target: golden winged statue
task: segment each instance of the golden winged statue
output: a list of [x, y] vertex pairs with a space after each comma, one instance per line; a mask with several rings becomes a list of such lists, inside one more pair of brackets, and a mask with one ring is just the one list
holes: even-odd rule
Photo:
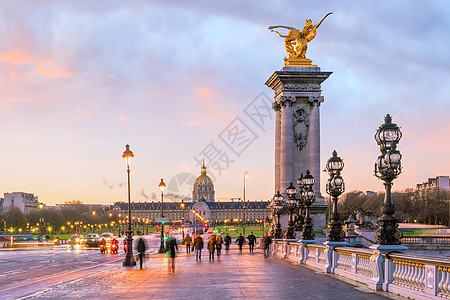
[[[327, 16], [333, 13], [331, 12], [326, 14], [322, 19], [317, 25], [313, 25], [311, 19], [307, 19], [304, 26], [302, 30], [297, 29], [293, 27], [285, 26], [271, 26], [267, 27], [273, 32], [276, 32], [279, 36], [285, 39], [285, 47], [286, 51], [289, 55], [289, 58], [284, 59], [287, 63], [289, 60], [304, 61], [312, 62], [306, 58], [307, 43], [314, 39], [316, 35], [316, 31]], [[275, 28], [284, 28], [290, 31], [285, 35], [275, 30]]]

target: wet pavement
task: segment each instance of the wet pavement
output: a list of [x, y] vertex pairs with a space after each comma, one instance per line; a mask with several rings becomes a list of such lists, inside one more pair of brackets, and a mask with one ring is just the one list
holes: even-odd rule
[[117, 266], [71, 281], [48, 288], [28, 296], [22, 299], [57, 299], [70, 298], [93, 299], [129, 299], [133, 298], [150, 299], [281, 299], [386, 299], [385, 297], [357, 283], [351, 284], [338, 280], [333, 277], [275, 257], [265, 259], [261, 251], [257, 250], [252, 255], [245, 252], [240, 255], [236, 249], [232, 249], [229, 254], [223, 254], [220, 260], [209, 261], [206, 249], [203, 249], [202, 262], [196, 262], [195, 255], [187, 256], [184, 252], [184, 247], [180, 247], [180, 251], [176, 259], [176, 268], [175, 273], [168, 273], [169, 254], [154, 254], [149, 256], [144, 265], [144, 269]]

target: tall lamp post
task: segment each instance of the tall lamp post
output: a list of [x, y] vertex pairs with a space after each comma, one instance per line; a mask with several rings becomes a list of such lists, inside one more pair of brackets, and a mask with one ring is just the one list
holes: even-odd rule
[[[163, 193], [166, 186], [162, 178], [160, 184], [159, 182], [159, 187], [161, 191], [161, 218], [164, 218], [163, 209], [163, 201], [164, 197]], [[164, 230], [163, 228], [164, 222], [161, 222], [161, 233], [160, 240], [161, 238], [159, 253], [165, 253], [166, 251], [164, 245]]]
[[344, 164], [341, 158], [337, 156], [337, 152], [333, 150], [332, 157], [327, 160], [326, 168], [330, 177], [327, 182], [326, 187], [326, 191], [332, 198], [332, 211], [330, 220], [329, 225], [329, 229], [327, 233], [327, 240], [331, 242], [344, 242], [345, 233], [342, 229], [342, 223], [340, 219], [340, 215], [338, 211], [338, 198], [345, 190], [345, 186], [344, 181], [340, 174], [344, 167]]
[[286, 234], [286, 239], [295, 239], [296, 235], [294, 230], [293, 213], [294, 211], [297, 207], [297, 202], [295, 198], [297, 192], [291, 181], [290, 184], [287, 188], [287, 193], [288, 199], [285, 206], [289, 213], [289, 219]]
[[305, 220], [303, 227], [302, 234], [302, 240], [314, 240], [314, 235], [312, 221], [310, 217], [310, 205], [315, 202], [315, 194], [313, 190], [313, 186], [315, 182], [315, 178], [311, 175], [309, 170], [307, 170], [305, 175], [303, 176], [300, 184], [303, 191], [302, 197], [303, 197], [302, 201], [306, 207]]
[[121, 217], [122, 216], [119, 212], [118, 216], [119, 220], [118, 219], [119, 227], [119, 232], [118, 237], [121, 237], [121, 222], [122, 224]]
[[250, 176], [249, 175], [247, 171], [244, 172], [243, 196], [243, 236], [245, 236], [246, 222], [246, 178]]
[[44, 221], [43, 216], [43, 212], [44, 204], [40, 202], [38, 206], [40, 211], [40, 215], [39, 224], [40, 224], [39, 229], [39, 236], [38, 240], [41, 241], [42, 241], [43, 231], [44, 224], [43, 223]]
[[182, 210], [182, 223], [181, 221], [182, 229], [182, 238], [184, 241], [185, 235], [184, 229], [185, 223], [184, 225], [185, 219], [184, 213], [185, 205], [184, 201], [182, 198], [180, 205], [180, 206]]
[[274, 200], [275, 204], [274, 209], [274, 214], [277, 215], [277, 222], [275, 231], [274, 236], [275, 239], [281, 239], [282, 237], [282, 231], [280, 221], [280, 216], [283, 211], [283, 208], [282, 203], [284, 198], [283, 197], [280, 193], [279, 190], [276, 195], [275, 193]]
[[131, 219], [131, 213], [130, 180], [130, 170], [129, 165], [131, 161], [131, 160], [134, 156], [133, 152], [128, 148], [130, 147], [127, 143], [126, 148], [126, 149], [123, 153], [122, 157], [126, 159], [127, 168], [128, 186], [128, 217], [129, 215], [128, 222], [128, 227], [126, 233], [127, 237], [126, 237], [128, 248], [127, 246], [127, 251], [125, 259], [123, 262], [123, 266], [135, 266], [136, 262], [133, 257], [132, 244], [133, 240], [132, 236]]
[[401, 164], [401, 160], [402, 156], [396, 147], [402, 136], [402, 134], [398, 126], [392, 122], [391, 116], [388, 113], [385, 118], [385, 123], [379, 127], [375, 135], [375, 139], [380, 148], [381, 154], [376, 161], [374, 169], [375, 176], [384, 181], [385, 190], [385, 196], [381, 211], [383, 215], [378, 220], [378, 228], [374, 233], [375, 238], [377, 239], [376, 243], [382, 245], [401, 245], [401, 239], [403, 235], [398, 228], [398, 220], [394, 215], [396, 209], [391, 196], [392, 181], [400, 174], [402, 169]]

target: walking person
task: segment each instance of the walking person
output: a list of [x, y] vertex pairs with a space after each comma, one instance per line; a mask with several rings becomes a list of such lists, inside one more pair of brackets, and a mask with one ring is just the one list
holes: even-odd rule
[[245, 242], [245, 240], [243, 236], [242, 237], [242, 233], [240, 233], [238, 238], [236, 240], [237, 245], [238, 243], [240, 253], [242, 253], [242, 249], [243, 245]]
[[216, 243], [217, 257], [218, 261], [220, 259], [222, 246], [223, 242], [223, 240], [220, 234], [220, 232], [216, 237]]
[[256, 240], [256, 236], [252, 234], [254, 233], [252, 231], [247, 237], [249, 245], [249, 253], [253, 253], [254, 247]]
[[143, 263], [145, 255], [146, 248], [146, 244], [144, 240], [141, 238], [139, 238], [137, 247], [138, 253], [139, 262], [140, 266], [140, 269], [143, 269]]
[[263, 236], [263, 239], [262, 243], [264, 251], [264, 257], [267, 258], [269, 257], [270, 247], [271, 242], [272, 244], [272, 240], [266, 231]]
[[197, 233], [195, 239], [194, 237], [194, 242], [193, 244], [195, 249], [196, 255], [196, 261], [201, 261], [201, 252], [203, 248], [204, 244], [203, 240], [200, 235], [201, 234]]
[[209, 260], [214, 260], [214, 254], [215, 250], [216, 240], [214, 235], [211, 235], [209, 238], [208, 244], [209, 256]]
[[170, 237], [168, 240], [167, 245], [169, 249], [169, 252], [171, 259], [169, 262], [168, 269], [169, 274], [171, 269], [173, 274], [175, 271], [175, 261], [176, 251], [178, 251], [178, 248], [176, 240], [174, 237], [170, 236]]
[[232, 241], [231, 242], [231, 238], [228, 233], [227, 234], [224, 238], [225, 249], [227, 254], [228, 254], [230, 245]]
[[186, 253], [188, 256], [191, 252], [191, 247], [192, 239], [188, 233], [187, 233], [184, 239], [184, 241], [183, 241], [186, 248]]

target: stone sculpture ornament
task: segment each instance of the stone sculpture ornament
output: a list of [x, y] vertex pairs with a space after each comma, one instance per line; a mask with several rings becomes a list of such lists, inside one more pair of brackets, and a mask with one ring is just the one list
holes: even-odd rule
[[[327, 13], [317, 25], [313, 25], [311, 19], [307, 19], [304, 26], [302, 30], [297, 29], [293, 27], [285, 26], [269, 26], [268, 29], [276, 33], [281, 37], [285, 39], [285, 48], [290, 58], [284, 58], [286, 63], [289, 59], [302, 59], [306, 61], [307, 43], [313, 40], [316, 35], [316, 31], [328, 15], [332, 14], [332, 12], [329, 13]], [[285, 35], [275, 30], [275, 28], [284, 28], [290, 31]]]

